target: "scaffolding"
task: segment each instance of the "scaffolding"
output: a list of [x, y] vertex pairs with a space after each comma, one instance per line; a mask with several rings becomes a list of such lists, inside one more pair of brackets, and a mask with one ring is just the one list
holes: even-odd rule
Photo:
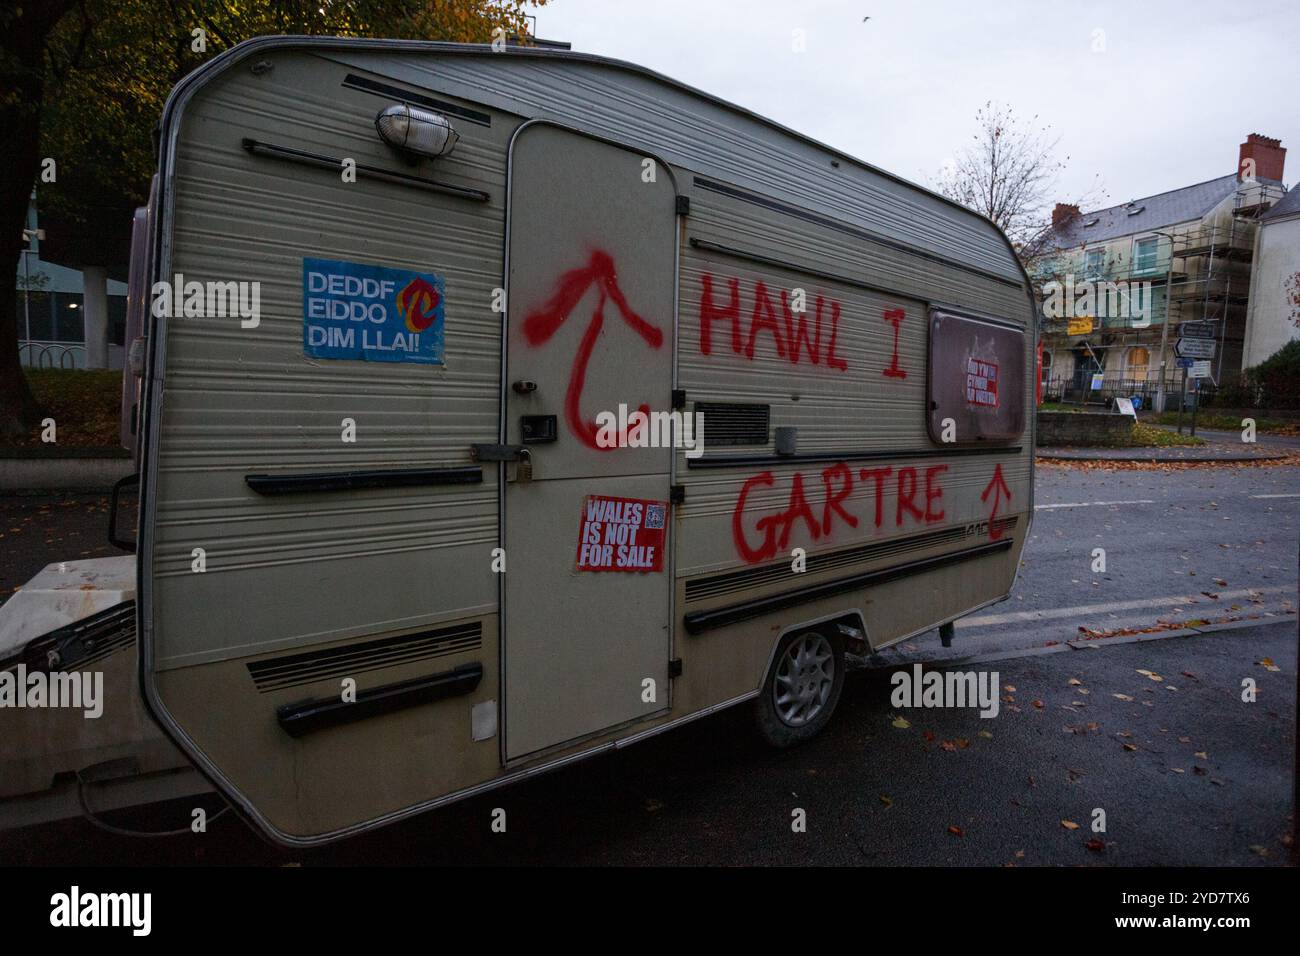
[[1240, 351], [1244, 338], [1245, 307], [1248, 301], [1258, 218], [1285, 193], [1280, 184], [1248, 180], [1238, 183], [1234, 191], [1232, 208], [1225, 220], [1218, 218], [1173, 235], [1171, 257], [1182, 262], [1181, 268], [1172, 270], [1165, 316], [1174, 331], [1185, 322], [1195, 321], [1214, 326], [1216, 344], [1213, 381], [1221, 382], [1229, 342]]

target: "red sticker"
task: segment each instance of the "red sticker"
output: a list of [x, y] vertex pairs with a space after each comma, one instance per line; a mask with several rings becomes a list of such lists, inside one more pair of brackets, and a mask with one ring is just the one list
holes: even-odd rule
[[970, 406], [997, 408], [999, 403], [998, 388], [999, 366], [995, 363], [968, 357], [966, 373], [966, 398]]
[[650, 500], [592, 495], [585, 499], [581, 518], [576, 567], [580, 571], [658, 572], [663, 570], [665, 531], [668, 503]]

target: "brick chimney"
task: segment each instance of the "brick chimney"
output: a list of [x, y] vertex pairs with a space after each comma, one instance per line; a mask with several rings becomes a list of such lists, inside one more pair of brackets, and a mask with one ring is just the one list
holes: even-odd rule
[[1271, 138], [1252, 132], [1240, 146], [1237, 173], [1238, 182], [1253, 174], [1254, 179], [1282, 180], [1286, 150], [1282, 147], [1279, 139]]
[[1058, 228], [1072, 219], [1080, 215], [1080, 211], [1079, 206], [1070, 204], [1057, 203], [1052, 214], [1052, 227]]

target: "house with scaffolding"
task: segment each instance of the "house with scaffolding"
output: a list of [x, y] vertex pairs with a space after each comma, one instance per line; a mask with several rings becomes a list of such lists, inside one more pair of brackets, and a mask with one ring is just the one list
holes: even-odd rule
[[1236, 173], [1099, 210], [1084, 212], [1077, 205], [1057, 204], [1049, 230], [1028, 250], [1029, 268], [1044, 295], [1041, 322], [1043, 400], [1106, 403], [1119, 396], [1137, 398], [1144, 407], [1172, 407], [1185, 389], [1185, 371], [1175, 352], [1180, 326], [1193, 321], [1215, 341], [1208, 388], [1238, 383], [1245, 363], [1243, 359], [1256, 233], [1262, 216], [1287, 193], [1282, 180], [1286, 152], [1279, 140], [1251, 133], [1240, 147]]

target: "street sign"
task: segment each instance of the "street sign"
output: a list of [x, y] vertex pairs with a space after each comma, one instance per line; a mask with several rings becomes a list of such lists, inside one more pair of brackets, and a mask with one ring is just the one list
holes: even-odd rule
[[1192, 367], [1194, 360], [1190, 358], [1180, 358], [1176, 358], [1176, 367], [1183, 369], [1189, 369]]
[[1213, 339], [1180, 337], [1175, 344], [1175, 350], [1176, 356], [1181, 358], [1210, 359], [1214, 357], [1217, 343]]
[[1103, 373], [1101, 372], [1092, 373], [1090, 387], [1092, 391], [1100, 390], [1103, 386]]
[[1116, 397], [1115, 402], [1118, 411], [1122, 414], [1132, 416], [1135, 420], [1137, 416], [1133, 400], [1122, 397]]
[[1217, 337], [1216, 323], [1208, 322], [1185, 322], [1177, 327], [1179, 335], [1184, 338], [1206, 338], [1213, 339]]
[[1194, 379], [1212, 378], [1211, 367], [1211, 362], [1207, 360], [1193, 362], [1188, 376]]

